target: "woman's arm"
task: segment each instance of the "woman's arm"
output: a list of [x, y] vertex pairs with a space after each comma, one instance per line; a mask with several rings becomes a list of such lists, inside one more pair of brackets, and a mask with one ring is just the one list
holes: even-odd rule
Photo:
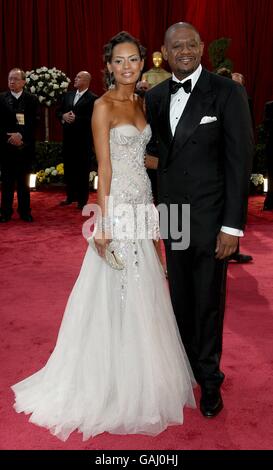
[[[110, 193], [110, 189], [112, 176], [112, 169], [110, 155], [110, 145], [109, 141], [110, 129], [110, 113], [109, 104], [100, 99], [95, 102], [92, 118], [92, 129], [95, 151], [98, 164], [98, 181], [97, 202], [100, 207], [103, 221], [107, 220], [108, 213], [107, 212], [107, 199]], [[97, 232], [95, 236], [95, 242], [98, 253], [103, 257], [105, 253], [105, 249], [111, 238], [106, 232], [105, 228], [102, 223], [102, 230]]]

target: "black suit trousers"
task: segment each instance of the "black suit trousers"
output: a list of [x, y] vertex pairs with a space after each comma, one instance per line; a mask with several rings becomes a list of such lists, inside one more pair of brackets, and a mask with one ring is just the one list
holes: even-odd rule
[[166, 242], [166, 256], [171, 298], [179, 330], [197, 382], [204, 388], [210, 389], [220, 387], [225, 375], [220, 371], [220, 362], [222, 350], [222, 340], [226, 285], [227, 261], [215, 260], [215, 245], [204, 247], [191, 247], [186, 250], [175, 251], [171, 249], [171, 245]]
[[80, 205], [84, 205], [87, 203], [89, 196], [89, 176], [90, 168], [89, 157], [86, 155], [80, 155], [85, 158], [80, 159], [76, 159], [75, 156], [80, 151], [76, 149], [73, 153], [69, 152], [64, 152], [64, 174], [65, 178], [67, 199], [71, 201], [77, 201]]
[[23, 160], [23, 156], [18, 151], [18, 155], [14, 156], [15, 154], [5, 155], [6, 158], [2, 164], [1, 171], [1, 178], [2, 182], [1, 191], [1, 214], [5, 217], [10, 217], [13, 212], [13, 204], [15, 188], [17, 189], [18, 207], [18, 212], [21, 216], [25, 216], [29, 215], [31, 211], [30, 204], [30, 199], [29, 178], [30, 170]]

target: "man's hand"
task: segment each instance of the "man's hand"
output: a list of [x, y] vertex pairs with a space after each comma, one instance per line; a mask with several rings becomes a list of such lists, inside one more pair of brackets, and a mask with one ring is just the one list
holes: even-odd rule
[[230, 256], [236, 251], [238, 244], [238, 237], [233, 235], [228, 234], [221, 231], [220, 231], [217, 237], [216, 250], [215, 249], [216, 255], [216, 259], [220, 259], [221, 260], [226, 258]]
[[8, 141], [8, 143], [15, 146], [19, 146], [23, 145], [22, 135], [19, 133], [7, 133], [7, 136], [9, 136]]
[[143, 80], [138, 82], [137, 81], [136, 88], [139, 91], [144, 91], [144, 92], [148, 90], [150, 87], [149, 83], [147, 82], [149, 81]]
[[145, 167], [149, 169], [157, 169], [158, 167], [158, 163], [159, 159], [156, 157], [149, 155], [145, 155], [145, 161], [144, 159], [145, 165]]
[[62, 116], [63, 120], [64, 121], [70, 124], [71, 122], [72, 124], [75, 120], [75, 114], [71, 111], [70, 111], [66, 113], [65, 112]]

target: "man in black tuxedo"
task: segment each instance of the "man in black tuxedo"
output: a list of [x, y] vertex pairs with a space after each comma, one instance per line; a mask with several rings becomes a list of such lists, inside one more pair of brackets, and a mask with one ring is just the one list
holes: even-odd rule
[[66, 184], [66, 200], [61, 202], [61, 205], [68, 205], [77, 200], [79, 210], [88, 202], [89, 192], [89, 175], [94, 158], [93, 141], [91, 127], [91, 119], [94, 103], [97, 97], [88, 90], [92, 76], [87, 71], [81, 71], [76, 75], [74, 83], [76, 91], [67, 92], [64, 96], [60, 107], [56, 113], [63, 126], [63, 147], [64, 173]]
[[17, 185], [18, 208], [18, 212], [22, 220], [29, 222], [34, 221], [31, 214], [30, 201], [29, 176], [31, 171], [31, 166], [35, 153], [35, 131], [40, 117], [39, 106], [39, 102], [36, 96], [24, 91], [25, 79], [25, 74], [20, 68], [14, 68], [9, 72], [8, 79], [8, 84], [9, 90], [1, 95], [0, 113], [1, 131], [0, 141], [1, 159], [1, 178], [2, 182], [1, 199], [1, 213], [0, 222], [6, 222], [11, 219], [13, 211], [13, 204], [15, 185]]
[[[179, 208], [178, 229], [183, 232], [190, 228], [190, 242], [188, 248], [174, 246], [175, 237], [171, 232], [175, 227], [171, 224], [165, 243], [171, 298], [181, 336], [196, 379], [201, 387], [200, 410], [205, 417], [212, 417], [218, 414], [224, 406], [220, 390], [224, 375], [220, 368], [226, 283], [227, 259], [236, 250], [239, 236], [243, 235], [247, 209], [248, 188], [253, 150], [253, 134], [247, 98], [244, 88], [235, 82], [208, 72], [200, 64], [204, 46], [196, 29], [188, 23], [177, 23], [167, 30], [162, 50], [164, 59], [168, 60], [173, 76], [147, 92], [145, 97], [148, 120], [152, 126], [153, 138], [147, 152], [159, 157], [159, 202], [169, 207], [169, 215], [174, 205]], [[190, 205], [190, 222], [188, 227], [182, 227], [182, 204]]]
[[265, 149], [267, 165], [268, 181], [268, 191], [264, 203], [263, 210], [273, 210], [273, 101], [265, 103], [264, 116], [264, 127], [266, 134], [266, 144]]

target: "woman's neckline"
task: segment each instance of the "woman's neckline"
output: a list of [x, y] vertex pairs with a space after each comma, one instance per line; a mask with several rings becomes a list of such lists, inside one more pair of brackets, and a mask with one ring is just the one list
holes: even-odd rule
[[143, 129], [141, 131], [136, 125], [129, 123], [126, 123], [122, 124], [115, 126], [111, 128], [110, 127], [110, 131], [116, 129], [124, 127], [131, 127], [135, 128], [141, 135], [143, 133], [149, 124], [147, 123]]

